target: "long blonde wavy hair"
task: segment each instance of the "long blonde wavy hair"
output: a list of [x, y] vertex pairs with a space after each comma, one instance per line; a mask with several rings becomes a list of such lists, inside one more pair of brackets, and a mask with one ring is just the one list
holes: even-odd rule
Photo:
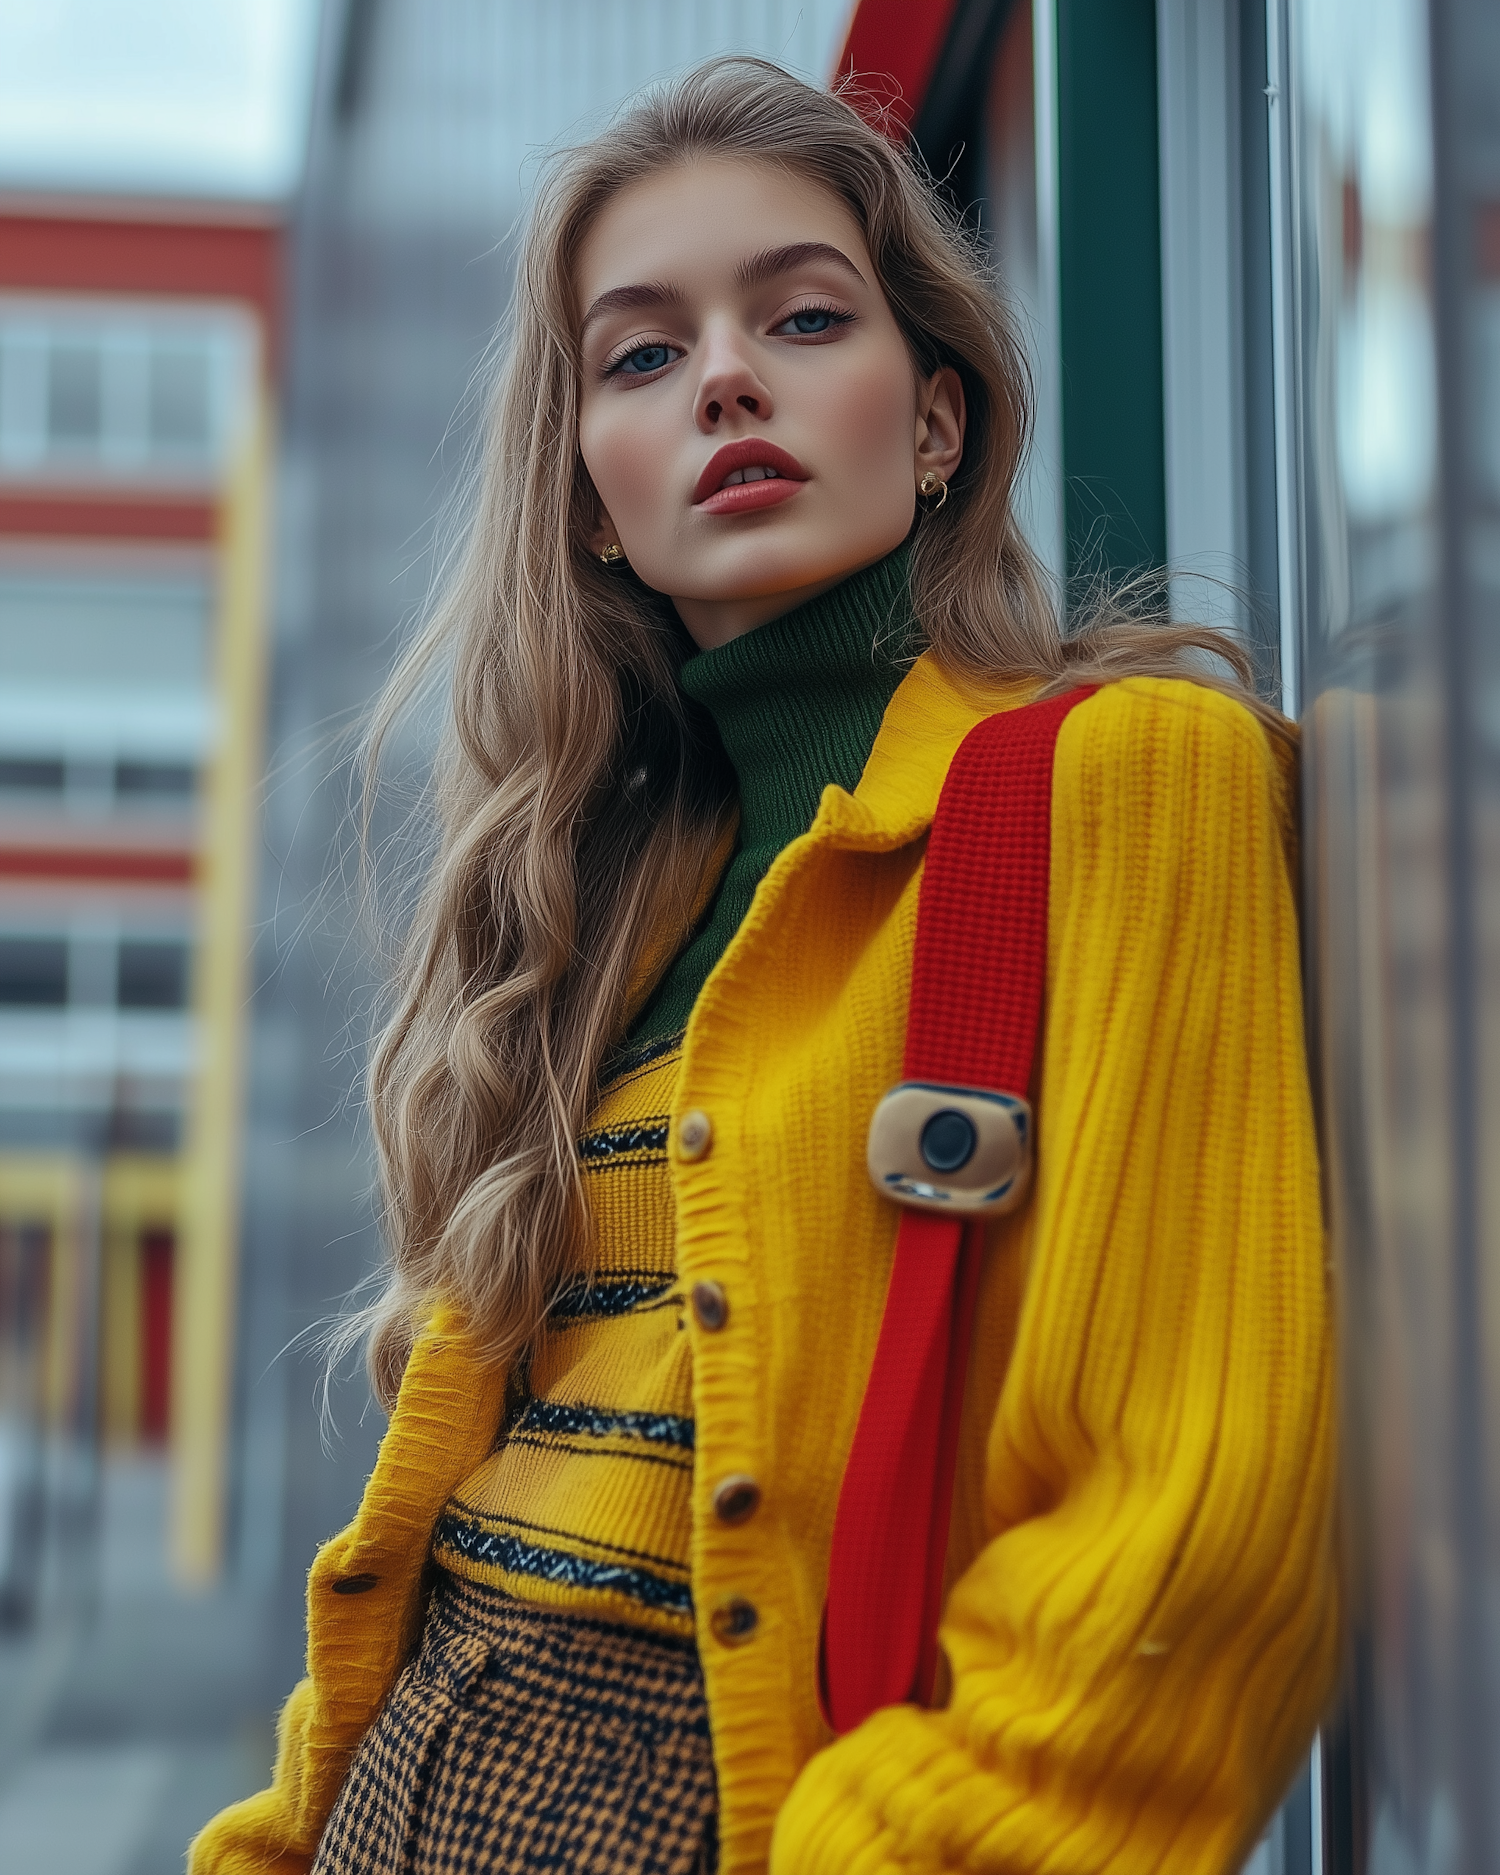
[[[520, 253], [512, 308], [488, 414], [471, 520], [446, 582], [375, 712], [366, 751], [372, 776], [391, 728], [437, 675], [447, 684], [446, 726], [433, 782], [439, 849], [408, 921], [394, 976], [394, 1007], [368, 1071], [391, 1266], [381, 1295], [345, 1323], [345, 1346], [363, 1337], [376, 1394], [392, 1402], [420, 1316], [437, 1296], [457, 1304], [500, 1361], [531, 1342], [559, 1288], [588, 1266], [589, 1220], [574, 1146], [597, 1094], [602, 1061], [627, 1028], [631, 990], [654, 956], [663, 965], [686, 935], [701, 883], [734, 804], [716, 741], [681, 699], [674, 675], [688, 644], [667, 598], [599, 565], [588, 545], [599, 507], [577, 443], [580, 366], [575, 260], [589, 228], [617, 190], [658, 170], [714, 154], [770, 163], [831, 192], [855, 215], [918, 374], [952, 365], [962, 380], [968, 416], [964, 455], [945, 506], [922, 520], [911, 545], [912, 600], [924, 643], [950, 668], [979, 677], [1032, 676], [1051, 688], [1139, 673], [1194, 675], [1248, 697], [1244, 653], [1210, 628], [1166, 625], [1107, 598], [1069, 633], [1011, 508], [1031, 418], [1030, 384], [1021, 344], [977, 242], [959, 227], [913, 159], [865, 121], [847, 97], [820, 91], [759, 60], [717, 59], [635, 102], [598, 138], [558, 155], [544, 175]], [[1228, 672], [1217, 679], [1183, 665], [1195, 647], [1214, 652]]]

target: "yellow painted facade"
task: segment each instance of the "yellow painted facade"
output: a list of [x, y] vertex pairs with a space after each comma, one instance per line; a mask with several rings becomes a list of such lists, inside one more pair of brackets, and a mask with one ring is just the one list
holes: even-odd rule
[[0, 1151], [0, 1228], [46, 1243], [40, 1410], [46, 1428], [84, 1433], [92, 1412], [106, 1446], [129, 1446], [141, 1437], [143, 1390], [143, 1262], [149, 1234], [171, 1235], [170, 1498], [168, 1549], [175, 1576], [188, 1586], [210, 1583], [222, 1567], [238, 1280], [237, 1243], [246, 1023], [264, 709], [271, 421], [269, 393], [259, 385], [219, 501], [212, 680], [213, 737], [204, 765], [195, 868], [191, 1004], [194, 1068], [186, 1097], [182, 1147], [175, 1153]]
[[172, 1362], [172, 1496], [170, 1550], [175, 1571], [185, 1583], [204, 1584], [217, 1576], [222, 1558], [235, 1316], [246, 1019], [255, 877], [254, 858], [264, 731], [271, 413], [265, 393], [260, 394], [237, 454], [223, 502], [215, 688], [219, 711], [218, 736], [207, 774], [200, 852], [200, 921], [195, 974], [200, 1066], [188, 1111]]
[[98, 1284], [98, 1334], [101, 1429], [107, 1444], [120, 1445], [135, 1441], [140, 1418], [140, 1260], [143, 1235], [158, 1228], [176, 1233], [180, 1211], [181, 1164], [171, 1155], [120, 1154], [96, 1164], [76, 1153], [0, 1153], [0, 1225], [38, 1232], [46, 1247], [45, 1334], [42, 1349], [42, 1401], [45, 1424], [55, 1429], [72, 1424], [86, 1379], [79, 1363], [94, 1340], [87, 1323]]

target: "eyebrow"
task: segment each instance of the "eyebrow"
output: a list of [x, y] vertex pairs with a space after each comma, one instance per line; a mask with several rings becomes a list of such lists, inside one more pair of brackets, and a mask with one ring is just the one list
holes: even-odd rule
[[[763, 250], [740, 264], [735, 271], [736, 283], [749, 288], [813, 261], [832, 262], [865, 285], [864, 278], [852, 261], [832, 244], [812, 241]], [[591, 303], [581, 322], [581, 332], [607, 313], [663, 305], [683, 305], [687, 297], [681, 288], [673, 284], [659, 281], [634, 284], [606, 290]]]
[[594, 300], [583, 317], [579, 331], [586, 331], [591, 324], [607, 313], [618, 310], [631, 310], [661, 305], [682, 305], [686, 297], [681, 288], [667, 282], [646, 282], [609, 289]]
[[863, 284], [864, 278], [852, 261], [836, 247], [824, 242], [813, 241], [791, 244], [762, 251], [736, 267], [736, 281], [742, 286], [754, 286], [813, 261], [831, 262], [846, 271]]

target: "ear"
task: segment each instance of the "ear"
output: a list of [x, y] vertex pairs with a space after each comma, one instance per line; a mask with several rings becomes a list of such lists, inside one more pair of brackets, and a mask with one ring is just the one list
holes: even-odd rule
[[915, 480], [920, 481], [923, 474], [933, 470], [945, 483], [955, 474], [962, 460], [966, 413], [962, 383], [956, 370], [951, 367], [943, 367], [919, 385], [914, 458]]
[[598, 518], [588, 537], [589, 548], [596, 556], [611, 544], [620, 542], [620, 534], [608, 513], [600, 502], [596, 504]]

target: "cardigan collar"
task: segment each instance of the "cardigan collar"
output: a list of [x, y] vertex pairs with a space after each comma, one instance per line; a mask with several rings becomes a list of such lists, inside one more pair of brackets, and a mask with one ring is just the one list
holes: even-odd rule
[[[849, 850], [890, 851], [923, 836], [929, 829], [949, 766], [965, 736], [985, 717], [1026, 703], [1040, 686], [1034, 677], [987, 684], [950, 672], [929, 649], [920, 655], [899, 684], [886, 709], [866, 766], [852, 795], [833, 784], [825, 789], [812, 827], [791, 846], [821, 840]], [[643, 1008], [682, 943], [684, 922], [681, 913], [662, 917], [634, 967], [626, 1000], [627, 1024]], [[691, 901], [688, 929], [708, 905], [733, 852], [737, 820], [732, 818], [722, 832]]]
[[948, 769], [963, 739], [985, 717], [1025, 704], [1041, 686], [1033, 676], [1009, 681], [984, 681], [960, 675], [943, 666], [929, 649], [918, 658], [897, 689], [885, 713], [868, 761], [852, 797], [836, 789], [826, 789], [813, 833], [824, 824], [841, 832], [840, 844], [889, 849], [920, 837], [930, 826]]

